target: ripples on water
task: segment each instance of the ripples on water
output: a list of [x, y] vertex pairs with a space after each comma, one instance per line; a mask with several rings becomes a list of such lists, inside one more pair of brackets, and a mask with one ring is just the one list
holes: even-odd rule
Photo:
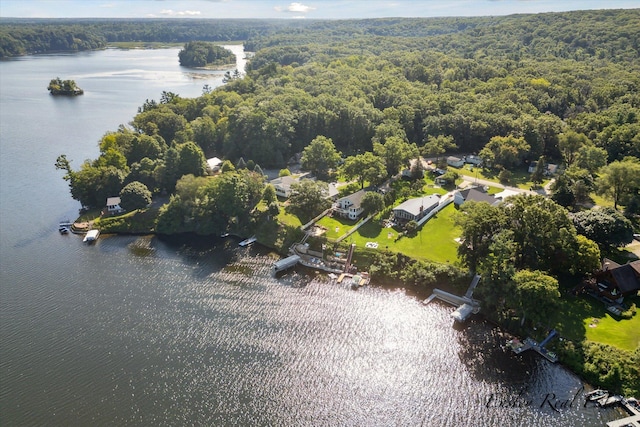
[[[166, 243], [150, 237], [101, 237], [94, 246], [83, 245], [79, 236], [60, 236], [56, 221], [77, 214], [78, 205], [69, 198], [67, 185], [52, 165], [59, 153], [67, 152], [77, 168], [83, 159], [97, 156], [96, 143], [104, 133], [130, 120], [139, 105], [168, 89], [187, 97], [200, 94], [203, 82], [190, 76], [177, 77], [177, 50], [162, 52], [108, 50], [74, 55], [37, 56], [2, 63], [0, 190], [0, 426], [140, 425], [279, 426], [599, 426], [618, 415], [613, 411], [584, 410], [578, 405], [558, 413], [539, 405], [547, 392], [567, 399], [580, 389], [582, 383], [560, 366], [554, 366], [530, 353], [517, 358], [499, 348], [506, 340], [496, 328], [477, 320], [456, 328], [449, 316], [453, 308], [434, 302], [427, 306], [401, 290], [373, 286], [354, 291], [307, 271], [289, 272], [277, 278], [270, 277], [273, 256], [256, 248], [238, 249], [236, 241]], [[77, 78], [86, 95], [75, 99], [51, 98], [44, 88], [54, 75]], [[533, 404], [523, 408], [504, 408], [520, 393]], [[221, 73], [207, 83], [216, 86]], [[496, 405], [485, 405], [493, 394]]]
[[[565, 426], [602, 425], [598, 411], [577, 406], [559, 413], [538, 406], [547, 391], [566, 399], [582, 387], [578, 380], [561, 368], [528, 354], [521, 360], [499, 348], [505, 338], [495, 328], [477, 320], [464, 327], [455, 327], [449, 315], [453, 308], [435, 303], [425, 306], [403, 291], [373, 286], [354, 291], [323, 276], [291, 272], [274, 279], [270, 273], [273, 257], [252, 249], [237, 249], [230, 240], [225, 248], [208, 249], [170, 246], [149, 238], [103, 238], [94, 246], [79, 246], [96, 275], [69, 273], [65, 297], [55, 293], [41, 301], [43, 317], [33, 322], [56, 320], [37, 347], [8, 378], [10, 390], [31, 390], [31, 395], [3, 396], [6, 424], [216, 425], [435, 426], [467, 425], [480, 426]], [[523, 391], [536, 404], [523, 408], [485, 407], [492, 394], [504, 400]], [[21, 337], [8, 335], [5, 344]]]

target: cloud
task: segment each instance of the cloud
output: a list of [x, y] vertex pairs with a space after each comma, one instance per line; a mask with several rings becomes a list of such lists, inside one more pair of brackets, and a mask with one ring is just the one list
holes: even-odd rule
[[[308, 6], [297, 2], [294, 2], [285, 8], [286, 7], [278, 6], [274, 7], [275, 10], [279, 12], [284, 12], [300, 14], [300, 13], [304, 14], [317, 9], [314, 7]], [[300, 18], [304, 16], [299, 15], [295, 18]]]
[[164, 9], [160, 11], [161, 16], [162, 15], [169, 16], [197, 16], [201, 14], [201, 12], [199, 11], [192, 11], [188, 10], [184, 11], [176, 11], [169, 9]]
[[287, 9], [289, 12], [300, 13], [306, 13], [310, 11], [316, 9], [313, 7], [307, 6], [300, 3], [296, 3], [294, 2], [289, 5]]

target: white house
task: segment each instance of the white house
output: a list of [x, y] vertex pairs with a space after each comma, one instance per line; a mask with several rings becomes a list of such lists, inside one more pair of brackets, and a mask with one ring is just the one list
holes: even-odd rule
[[216, 157], [214, 157], [206, 160], [208, 166], [212, 171], [217, 172], [220, 168], [223, 162], [222, 160]]
[[291, 185], [299, 181], [299, 178], [294, 176], [288, 175], [290, 176], [285, 176], [274, 179], [269, 182], [273, 185], [275, 189], [276, 195], [283, 198], [289, 198], [291, 194]]
[[341, 216], [348, 218], [355, 221], [364, 210], [361, 206], [361, 202], [366, 192], [364, 189], [357, 192], [339, 199], [334, 207], [334, 211]]
[[413, 220], [418, 221], [439, 205], [440, 199], [439, 195], [433, 195], [410, 199], [405, 201], [393, 209], [394, 219], [402, 221], [409, 221]]
[[464, 166], [464, 160], [460, 158], [454, 156], [450, 156], [446, 158], [447, 164], [448, 165], [454, 167], [459, 168]]
[[115, 214], [120, 213], [124, 211], [120, 206], [121, 198], [119, 197], [111, 197], [107, 198], [106, 203], [107, 212], [111, 214]]

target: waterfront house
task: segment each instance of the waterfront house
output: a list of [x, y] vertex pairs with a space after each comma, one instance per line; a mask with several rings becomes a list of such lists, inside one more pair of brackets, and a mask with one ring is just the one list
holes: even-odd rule
[[607, 293], [614, 297], [621, 296], [635, 295], [640, 289], [640, 260], [638, 260], [621, 265], [612, 260], [604, 258], [601, 270], [594, 274], [597, 283], [603, 285], [601, 289]]
[[485, 189], [481, 187], [472, 187], [462, 190], [456, 190], [454, 193], [454, 205], [458, 207], [467, 201], [486, 202], [493, 206], [495, 206], [501, 202], [501, 200], [487, 193]]
[[418, 221], [439, 205], [440, 200], [439, 195], [429, 195], [431, 196], [420, 197], [407, 200], [393, 209], [394, 220], [401, 222], [404, 222], [413, 220]]
[[454, 156], [450, 156], [446, 158], [447, 165], [454, 167], [459, 168], [464, 166], [464, 160], [460, 158]]
[[364, 210], [361, 206], [361, 202], [366, 192], [364, 189], [357, 192], [344, 197], [338, 199], [333, 209], [335, 213], [341, 216], [355, 221], [358, 217]]
[[124, 211], [120, 206], [121, 201], [121, 197], [111, 197], [107, 198], [106, 203], [107, 213], [112, 214], [118, 214]]

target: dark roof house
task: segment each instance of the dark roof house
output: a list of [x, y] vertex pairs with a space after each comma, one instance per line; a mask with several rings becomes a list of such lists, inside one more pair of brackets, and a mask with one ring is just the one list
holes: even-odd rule
[[632, 295], [640, 290], [640, 260], [635, 261], [621, 265], [611, 260], [604, 258], [603, 265], [601, 270], [594, 274], [598, 282], [606, 284], [618, 290], [623, 296]]

